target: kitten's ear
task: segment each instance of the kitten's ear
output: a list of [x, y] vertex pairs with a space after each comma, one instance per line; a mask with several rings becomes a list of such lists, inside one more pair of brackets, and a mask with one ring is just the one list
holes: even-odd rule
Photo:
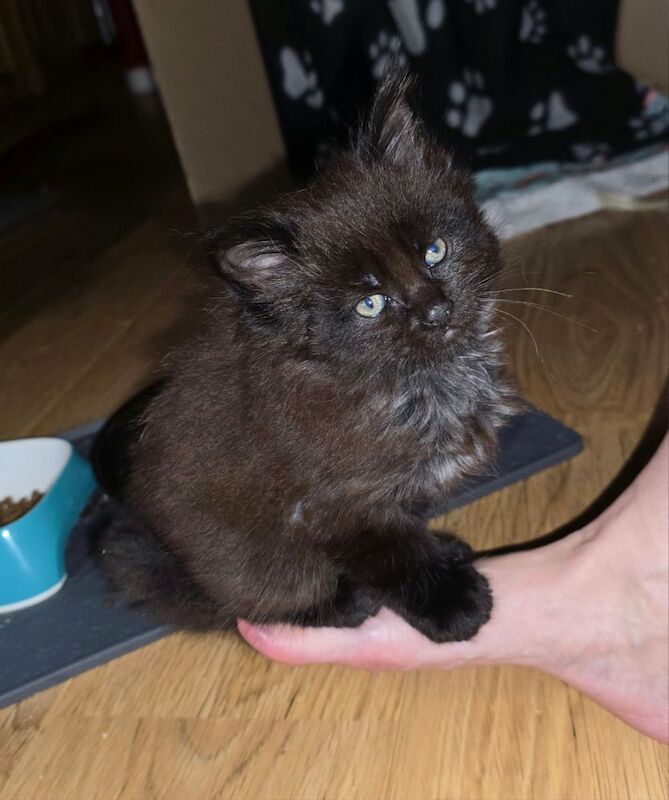
[[356, 152], [365, 160], [373, 160], [381, 158], [397, 163], [413, 162], [422, 157], [426, 142], [421, 123], [412, 109], [410, 98], [415, 82], [405, 70], [393, 65], [384, 76], [374, 98], [369, 116], [359, 133], [356, 145]]
[[295, 278], [295, 259], [291, 257], [295, 233], [292, 223], [285, 216], [273, 211], [252, 210], [231, 219], [222, 227], [211, 231], [204, 237], [204, 245], [215, 270], [242, 299], [251, 296], [262, 295], [265, 301], [271, 301], [273, 296], [292, 284]]
[[286, 262], [286, 256], [275, 243], [251, 240], [236, 245], [228, 249], [223, 255], [223, 268], [230, 271], [239, 277], [247, 276], [253, 279], [253, 275], [262, 280], [267, 275], [281, 269]]
[[220, 251], [215, 258], [218, 269], [224, 278], [235, 288], [251, 294], [272, 294], [289, 283], [289, 258], [279, 245], [272, 241], [256, 240], [252, 239], [232, 246]]

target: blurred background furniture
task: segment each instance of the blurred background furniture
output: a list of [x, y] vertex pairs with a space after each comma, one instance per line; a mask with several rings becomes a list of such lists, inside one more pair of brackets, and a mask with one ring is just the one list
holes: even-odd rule
[[669, 3], [665, 0], [620, 0], [616, 44], [616, 60], [618, 64], [642, 82], [665, 93], [669, 92], [669, 40], [668, 29]]
[[[252, 17], [247, 0], [193, 0], [186, 4], [177, 0], [134, 0], [153, 66], [193, 201], [211, 219], [218, 217], [217, 206], [226, 208], [284, 186], [288, 177], [280, 166], [286, 162], [286, 151]], [[666, 84], [667, 18], [668, 0], [622, 0], [617, 38], [618, 63], [641, 80], [646, 80], [659, 88]]]

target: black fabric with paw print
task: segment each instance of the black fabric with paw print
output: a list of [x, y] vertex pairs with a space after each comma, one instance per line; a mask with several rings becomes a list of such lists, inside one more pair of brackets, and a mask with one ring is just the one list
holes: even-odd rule
[[391, 54], [399, 47], [399, 56], [418, 75], [423, 115], [433, 133], [474, 168], [518, 165], [545, 160], [595, 162], [665, 139], [669, 126], [666, 99], [638, 85], [612, 63], [618, 0], [309, 0], [250, 0], [292, 168], [299, 173], [309, 173], [316, 163], [326, 160], [330, 145], [342, 143], [366, 106]]

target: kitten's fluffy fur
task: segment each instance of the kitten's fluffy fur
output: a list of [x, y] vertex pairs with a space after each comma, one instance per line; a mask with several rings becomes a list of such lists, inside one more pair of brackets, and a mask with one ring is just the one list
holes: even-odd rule
[[[463, 541], [426, 532], [424, 511], [459, 479], [489, 463], [498, 430], [515, 410], [512, 394], [501, 375], [500, 343], [493, 328], [493, 308], [485, 293], [500, 267], [497, 241], [474, 204], [471, 180], [426, 136], [407, 103], [408, 79], [396, 75], [385, 80], [351, 152], [340, 156], [308, 188], [286, 196], [273, 209], [257, 211], [212, 234], [207, 242], [223, 278], [221, 296], [213, 304], [204, 329], [169, 358], [166, 387], [150, 406], [131, 474], [130, 504], [141, 521], [116, 526], [104, 539], [104, 559], [111, 573], [133, 599], [145, 602], [166, 620], [195, 630], [231, 626], [238, 617], [261, 623], [285, 621], [308, 625], [356, 626], [385, 605], [435, 641], [468, 639], [488, 619], [492, 602], [487, 583], [471, 564], [472, 552]], [[388, 307], [376, 318], [363, 318], [353, 310], [363, 295], [387, 294]], [[440, 236], [449, 248], [443, 263], [429, 269], [423, 260], [427, 245]]]

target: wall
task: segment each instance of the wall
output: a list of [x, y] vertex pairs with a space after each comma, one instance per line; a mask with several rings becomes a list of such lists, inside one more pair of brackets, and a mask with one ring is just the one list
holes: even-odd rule
[[135, 6], [193, 200], [205, 212], [213, 206], [233, 206], [260, 198], [275, 187], [280, 189], [287, 181], [287, 171], [284, 166], [284, 148], [250, 14], [245, 0], [135, 0]]

